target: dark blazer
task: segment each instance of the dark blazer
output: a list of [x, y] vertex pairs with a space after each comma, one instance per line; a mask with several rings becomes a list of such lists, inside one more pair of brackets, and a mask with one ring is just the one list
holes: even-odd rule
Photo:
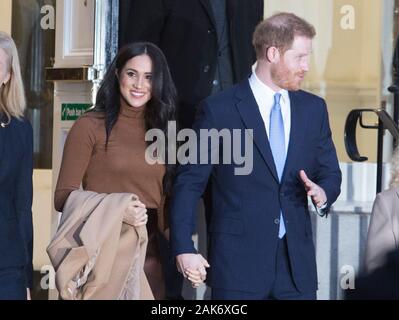
[[[159, 46], [166, 56], [179, 95], [180, 103], [179, 117], [183, 127], [191, 127], [195, 117], [196, 107], [200, 101], [207, 97], [211, 92], [216, 68], [218, 47], [217, 42], [217, 34], [211, 6], [209, 0], [125, 0], [120, 3], [121, 20], [120, 25], [120, 45], [136, 41], [149, 41]], [[252, 43], [252, 36], [256, 26], [263, 18], [264, 9], [263, 0], [226, 0], [228, 22], [230, 27], [230, 36], [233, 68], [235, 83], [245, 79], [256, 59]]]
[[[323, 99], [304, 91], [290, 92], [291, 114], [291, 128], [289, 146], [286, 163], [281, 183], [279, 182], [267, 135], [261, 115], [248, 81], [245, 80], [239, 84], [221, 93], [208, 98], [202, 103], [199, 115], [193, 127], [197, 132], [201, 129], [253, 129], [253, 170], [251, 174], [238, 177], [233, 170], [239, 166], [234, 164], [212, 165], [208, 164], [180, 166], [174, 188], [170, 211], [171, 225], [171, 247], [174, 255], [195, 252], [191, 236], [195, 229], [197, 205], [210, 177], [212, 181], [212, 193], [213, 205], [210, 229], [211, 235], [209, 257], [210, 266], [209, 283], [212, 287], [227, 290], [237, 290], [251, 292], [261, 292], [271, 288], [275, 270], [275, 261], [279, 227], [278, 220], [281, 208], [284, 214], [288, 247], [294, 281], [299, 290], [303, 292], [314, 292], [317, 287], [317, 276], [315, 254], [307, 197], [304, 187], [299, 178], [299, 170], [304, 169], [309, 177], [326, 191], [329, 206], [335, 201], [340, 192], [341, 175], [334, 145], [331, 136], [326, 105]], [[241, 141], [240, 152], [244, 154], [244, 142]], [[223, 142], [218, 152], [222, 154]]]
[[33, 139], [32, 128], [30, 124], [27, 120], [19, 120], [12, 118], [11, 123], [5, 127], [0, 127], [0, 227], [0, 269], [15, 267], [19, 268], [21, 267], [25, 268], [27, 287], [32, 287], [32, 255], [33, 247], [32, 204], [32, 184], [33, 162]]
[[371, 272], [367, 274], [363, 274], [355, 279], [355, 289], [348, 289], [344, 292], [346, 300], [399, 300], [399, 250], [397, 248], [386, 253], [386, 261]]

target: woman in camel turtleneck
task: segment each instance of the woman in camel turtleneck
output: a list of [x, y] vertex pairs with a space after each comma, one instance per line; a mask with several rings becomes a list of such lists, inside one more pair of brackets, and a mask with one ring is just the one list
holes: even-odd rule
[[174, 169], [173, 165], [156, 164], [152, 166], [146, 162], [145, 153], [148, 145], [145, 140], [145, 132], [150, 129], [161, 129], [166, 135], [168, 121], [175, 120], [175, 101], [176, 91], [165, 59], [161, 51], [155, 46], [149, 43], [133, 43], [121, 49], [108, 71], [99, 90], [94, 108], [76, 121], [71, 129], [66, 142], [55, 194], [55, 208], [61, 212], [70, 193], [82, 185], [83, 189], [100, 193], [134, 193], [139, 197], [139, 201], [132, 202], [125, 213], [132, 216], [137, 226], [147, 224], [148, 236], [148, 246], [144, 268], [155, 299], [165, 299], [165, 288], [157, 239], [158, 225], [162, 226], [164, 199], [171, 189]]

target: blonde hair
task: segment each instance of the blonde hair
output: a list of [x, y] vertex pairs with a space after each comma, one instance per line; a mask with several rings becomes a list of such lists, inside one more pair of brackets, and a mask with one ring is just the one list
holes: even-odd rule
[[20, 68], [20, 64], [17, 50], [14, 41], [7, 33], [0, 31], [0, 47], [5, 53], [8, 59], [7, 67], [10, 74], [10, 80], [5, 84], [1, 84], [0, 101], [0, 112], [4, 113], [10, 122], [12, 116], [20, 119], [23, 115], [26, 107], [26, 102], [23, 83]]
[[253, 37], [253, 44], [258, 59], [263, 57], [265, 50], [271, 47], [276, 47], [282, 53], [290, 49], [296, 36], [303, 36], [312, 40], [316, 34], [315, 28], [308, 22], [292, 13], [281, 12], [273, 15], [259, 23], [255, 30]]
[[396, 147], [396, 148], [393, 153], [391, 161], [391, 173], [390, 188], [394, 188], [399, 187], [399, 147]]

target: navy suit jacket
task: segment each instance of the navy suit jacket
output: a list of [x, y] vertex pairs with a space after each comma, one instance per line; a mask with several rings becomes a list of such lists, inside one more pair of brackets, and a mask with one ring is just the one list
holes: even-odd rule
[[[303, 91], [289, 92], [291, 107], [291, 128], [288, 152], [284, 172], [280, 183], [277, 174], [265, 127], [259, 109], [247, 79], [232, 88], [206, 99], [201, 105], [194, 129], [197, 133], [201, 129], [253, 129], [253, 170], [251, 174], [240, 176], [235, 175], [236, 164], [222, 164], [218, 165], [206, 164], [188, 164], [179, 167], [171, 202], [170, 222], [171, 228], [171, 246], [173, 255], [196, 252], [191, 237], [194, 232], [198, 202], [207, 184], [208, 178], [212, 179], [212, 191], [213, 207], [210, 228], [210, 237], [209, 260], [210, 264], [209, 283], [214, 288], [252, 292], [262, 292], [271, 287], [274, 278], [276, 252], [279, 228], [278, 221], [281, 209], [285, 219], [287, 241], [293, 276], [297, 288], [304, 292], [315, 291], [317, 287], [317, 275], [314, 245], [306, 191], [299, 177], [299, 170], [304, 169], [310, 179], [322, 187], [326, 193], [329, 207], [340, 194], [341, 175], [334, 145], [331, 136], [326, 105], [323, 99]], [[244, 138], [241, 142], [241, 151], [244, 155]], [[222, 142], [219, 153], [224, 148]]]
[[26, 273], [26, 287], [32, 287], [32, 262], [33, 240], [32, 213], [31, 209], [32, 203], [32, 183], [33, 161], [33, 139], [32, 128], [29, 122], [25, 120], [19, 120], [12, 118], [11, 123], [4, 128], [0, 127], [0, 236], [0, 269], [11, 268], [24, 268]]

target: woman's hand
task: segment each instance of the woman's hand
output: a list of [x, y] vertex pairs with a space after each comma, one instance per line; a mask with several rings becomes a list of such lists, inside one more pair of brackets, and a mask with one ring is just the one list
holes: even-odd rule
[[185, 275], [189, 281], [190, 281], [193, 288], [195, 289], [199, 287], [204, 283], [204, 280], [201, 274], [198, 270], [195, 271], [190, 269], [186, 269], [185, 271]]
[[147, 224], [148, 218], [147, 211], [145, 205], [136, 198], [131, 201], [125, 211], [124, 222], [125, 222], [135, 227], [137, 227], [142, 226]]

